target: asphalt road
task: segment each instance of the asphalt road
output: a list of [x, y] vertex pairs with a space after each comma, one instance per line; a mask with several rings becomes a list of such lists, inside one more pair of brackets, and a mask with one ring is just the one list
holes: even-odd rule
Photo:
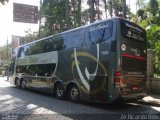
[[113, 120], [128, 120], [126, 119], [133, 120], [147, 120], [145, 119], [154, 120], [159, 120], [160, 118], [160, 107], [146, 106], [148, 105], [142, 105], [134, 103], [123, 104], [119, 105], [99, 104], [83, 102], [77, 103], [73, 103], [67, 100], [59, 100], [53, 97], [52, 95], [48, 94], [41, 93], [29, 90], [22, 90], [10, 85], [8, 81], [6, 81], [6, 78], [0, 77], [0, 119], [7, 120], [19, 120], [23, 119], [28, 120], [78, 120], [108, 120], [106, 119]]

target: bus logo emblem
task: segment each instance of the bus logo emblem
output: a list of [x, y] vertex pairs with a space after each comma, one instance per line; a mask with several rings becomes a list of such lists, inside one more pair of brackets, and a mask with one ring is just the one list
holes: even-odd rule
[[126, 45], [124, 44], [123, 43], [121, 47], [122, 51], [125, 51], [126, 49]]

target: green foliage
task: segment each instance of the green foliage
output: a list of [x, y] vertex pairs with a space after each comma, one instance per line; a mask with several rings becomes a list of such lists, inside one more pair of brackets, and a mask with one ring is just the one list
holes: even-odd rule
[[81, 25], [81, 0], [63, 0], [57, 1], [47, 0], [43, 2], [41, 9], [41, 13], [44, 20], [45, 20], [44, 25], [45, 26], [41, 26], [41, 29], [45, 36], [48, 36], [57, 33], [73, 28], [77, 27]]
[[155, 58], [155, 63], [154, 61], [155, 67], [155, 74], [159, 74], [160, 76], [160, 68], [159, 70], [160, 66], [160, 26], [154, 24], [152, 25], [151, 25], [146, 28], [147, 36], [148, 40], [150, 44], [150, 50], [151, 48], [154, 52]]
[[143, 9], [139, 9], [137, 12], [137, 14], [140, 18], [141, 16], [141, 19], [145, 19], [144, 18], [145, 11]]
[[156, 15], [158, 12], [158, 6], [159, 8], [158, 1], [156, 0], [150, 0], [149, 3], [148, 7], [148, 11], [149, 11], [151, 15], [152, 13], [152, 16], [156, 16]]
[[25, 35], [26, 33], [25, 37], [22, 37], [21, 40], [21, 44], [24, 44], [37, 40], [38, 38], [39, 37], [37, 32], [33, 32], [29, 29], [30, 30], [25, 31]]
[[[122, 17], [122, 12], [123, 14], [122, 10], [123, 12], [122, 7], [122, 0], [110, 0], [107, 2], [107, 6], [106, 6], [109, 12], [109, 15], [112, 16], [117, 16]], [[127, 15], [125, 16], [129, 17], [133, 15], [130, 11], [130, 10], [129, 6], [126, 6], [126, 13]]]
[[137, 13], [139, 16], [140, 17], [136, 20], [138, 20], [138, 24], [142, 26], [142, 27], [146, 29], [147, 35], [148, 48], [152, 50], [153, 50], [155, 56], [154, 60], [155, 72], [154, 70], [155, 75], [160, 75], [160, 9], [159, 11], [160, 4], [157, 3], [160, 2], [160, 0], [150, 0], [148, 5], [147, 3], [146, 6], [142, 6], [144, 7], [137, 12]]
[[160, 42], [160, 26], [159, 26], [155, 24], [148, 26], [146, 29], [148, 42], [150, 43], [150, 46], [148, 46], [149, 48], [154, 50], [155, 49], [155, 52], [157, 48], [155, 47], [159, 47], [157, 46], [158, 44], [156, 43]]
[[6, 62], [10, 60], [11, 58], [11, 45], [7, 45], [9, 46], [6, 45], [2, 47], [0, 47], [0, 60]]
[[0, 3], [4, 5], [6, 1], [7, 2], [10, 0], [8, 0], [0, 0]]
[[42, 13], [41, 13], [44, 20], [45, 18], [44, 26], [41, 27], [42, 32], [41, 33], [45, 31], [45, 36], [48, 36], [53, 34], [56, 33], [63, 31], [65, 29], [66, 25], [65, 21], [66, 17], [66, 12], [65, 14], [66, 9], [65, 5], [65, 1], [57, 2], [51, 1], [53, 0], [47, 0], [49, 1], [44, 1], [44, 4], [43, 2], [41, 9]]
[[53, 4], [53, 0], [52, 2], [50, 2], [46, 5], [43, 4], [42, 7], [43, 12], [45, 16], [44, 15], [45, 23], [44, 22], [45, 26], [43, 28], [44, 31], [46, 31], [46, 36], [51, 35], [55, 33], [57, 33], [63, 31], [64, 28], [65, 30], [66, 25], [65, 21], [66, 17], [66, 13], [63, 11], [66, 11], [65, 5], [65, 1], [56, 3]]
[[147, 21], [150, 21], [150, 19], [148, 20], [144, 20], [139, 24], [143, 27], [146, 28], [147, 38], [148, 44], [148, 48], [153, 50], [155, 58], [154, 61], [155, 69], [154, 73], [155, 71], [155, 74], [160, 75], [160, 68], [159, 70], [160, 66], [160, 25], [155, 24], [147, 25], [150, 23]]

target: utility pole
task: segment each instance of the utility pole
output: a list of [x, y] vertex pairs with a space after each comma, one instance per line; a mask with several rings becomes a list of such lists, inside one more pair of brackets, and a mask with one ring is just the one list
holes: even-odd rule
[[122, 0], [122, 8], [123, 14], [123, 18], [126, 18], [126, 0]]

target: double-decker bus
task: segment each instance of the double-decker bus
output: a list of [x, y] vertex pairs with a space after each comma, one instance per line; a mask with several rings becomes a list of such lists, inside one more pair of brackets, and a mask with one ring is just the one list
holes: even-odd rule
[[13, 61], [14, 65], [13, 75], [10, 78], [10, 83], [14, 85], [19, 88], [25, 89], [30, 88], [51, 93], [53, 93], [58, 99], [62, 99], [67, 96], [68, 96], [70, 100], [74, 102], [79, 100], [84, 100], [96, 102], [112, 102], [118, 100], [138, 100], [146, 95], [146, 53], [147, 55], [146, 46], [146, 33], [144, 29], [134, 23], [124, 19], [115, 17], [88, 25], [73, 29], [32, 42], [18, 47]]

